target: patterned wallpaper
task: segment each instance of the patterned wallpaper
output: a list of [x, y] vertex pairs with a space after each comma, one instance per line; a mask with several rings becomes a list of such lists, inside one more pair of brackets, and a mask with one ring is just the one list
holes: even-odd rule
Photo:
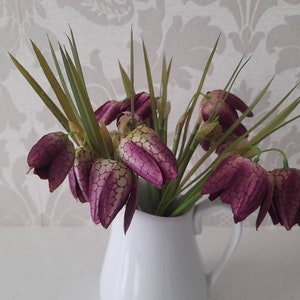
[[[141, 91], [146, 84], [140, 45], [143, 37], [147, 47], [156, 85], [158, 85], [163, 53], [169, 58], [173, 57], [173, 70], [169, 95], [173, 104], [172, 111], [171, 128], [175, 128], [175, 122], [189, 98], [195, 90], [206, 60], [217, 37], [221, 32], [221, 40], [204, 90], [222, 88], [241, 56], [252, 57], [233, 88], [234, 92], [249, 103], [272, 76], [276, 74], [274, 82], [264, 101], [255, 111], [256, 116], [262, 116], [276, 100], [280, 99], [300, 78], [300, 0], [157, 0], [50, 0], [0, 0], [0, 7], [0, 144], [0, 225], [65, 225], [78, 226], [91, 224], [88, 206], [76, 202], [70, 195], [67, 182], [53, 194], [48, 193], [47, 183], [40, 181], [36, 176], [27, 175], [26, 154], [36, 140], [45, 133], [59, 129], [57, 124], [28, 85], [14, 67], [6, 52], [11, 52], [31, 71], [45, 89], [49, 90], [31, 50], [30, 39], [39, 45], [46, 56], [50, 56], [47, 39], [47, 34], [54, 44], [56, 40], [68, 44], [65, 35], [71, 25], [76, 37], [89, 91], [95, 108], [108, 99], [122, 99], [124, 96], [118, 68], [118, 58], [124, 66], [128, 66], [129, 54], [128, 42], [131, 28], [133, 28], [136, 47], [136, 89]], [[300, 162], [299, 145], [295, 143], [300, 132], [300, 127], [295, 124], [283, 130], [276, 136], [265, 141], [264, 146], [282, 145], [289, 156], [291, 165], [298, 167]], [[227, 224], [229, 217], [220, 213], [209, 217], [210, 224]], [[282, 166], [278, 157], [268, 155], [265, 159], [265, 166], [273, 168]], [[245, 222], [252, 226], [254, 218]]]

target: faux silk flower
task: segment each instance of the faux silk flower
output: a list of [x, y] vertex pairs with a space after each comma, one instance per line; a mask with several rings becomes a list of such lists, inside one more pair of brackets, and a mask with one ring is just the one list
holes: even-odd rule
[[34, 174], [38, 175], [42, 179], [47, 179], [49, 183], [49, 189], [51, 193], [62, 183], [69, 172], [73, 164], [75, 156], [75, 151], [73, 143], [69, 140], [68, 135], [62, 132], [54, 132], [45, 135], [33, 146], [28, 155], [27, 160], [28, 165], [30, 169], [28, 170], [34, 169]]
[[270, 207], [272, 198], [274, 185], [272, 179], [264, 168], [248, 159], [238, 155], [233, 155], [224, 159], [216, 169], [212, 173], [207, 180], [202, 189], [202, 194], [210, 194], [210, 199], [213, 200], [219, 197], [223, 202], [231, 205], [235, 222], [241, 222], [258, 208], [261, 207], [260, 213], [258, 219], [262, 220], [267, 213], [269, 207]]
[[[216, 124], [210, 132], [205, 136], [201, 139], [200, 143], [202, 147], [205, 151], [209, 150], [239, 118], [238, 111], [242, 113], [246, 112], [248, 108], [245, 102], [238, 97], [232, 93], [221, 90], [215, 90], [207, 93], [202, 99], [200, 105], [200, 115], [204, 122], [203, 127], [210, 123], [214, 123]], [[219, 155], [229, 144], [245, 133], [245, 138], [247, 130], [245, 126], [240, 122], [238, 125], [222, 144], [217, 147], [216, 151]], [[247, 117], [252, 117], [253, 113], [250, 111], [247, 115]]]
[[[109, 159], [100, 159], [102, 158], [96, 160], [91, 169], [89, 184], [89, 194], [91, 214], [93, 221], [97, 224], [101, 223], [103, 227], [107, 228], [124, 205], [129, 202], [130, 211], [127, 213], [128, 219], [132, 215], [130, 212], [135, 210], [136, 202], [136, 193], [133, 189], [137, 187], [134, 183], [134, 176], [131, 170], [122, 163], [120, 162]], [[127, 219], [123, 221], [128, 224], [129, 220]], [[130, 198], [131, 192], [133, 196]], [[124, 226], [128, 228], [129, 225]]]
[[[205, 122], [209, 121], [213, 117], [217, 117], [220, 124], [224, 132], [229, 129], [234, 122], [238, 119], [238, 115], [237, 111], [244, 113], [248, 107], [241, 99], [232, 93], [222, 90], [215, 90], [207, 93], [203, 98], [201, 102], [200, 108], [200, 112], [202, 117]], [[239, 124], [233, 132], [238, 136], [244, 134], [247, 130], [243, 124]], [[254, 113], [249, 112], [247, 116], [252, 117]]]
[[89, 202], [89, 181], [91, 169], [94, 162], [96, 161], [97, 157], [93, 151], [87, 147], [81, 146], [76, 149], [75, 154], [75, 159], [72, 168], [69, 173], [69, 181], [70, 189], [75, 199], [78, 198], [82, 202]]
[[293, 168], [282, 168], [270, 171], [270, 175], [271, 175], [274, 181], [274, 190], [272, 200], [272, 204], [269, 210], [270, 215], [274, 224], [278, 224], [279, 223], [283, 226], [288, 230], [290, 230], [296, 224], [300, 225], [300, 170]]
[[[96, 118], [98, 122], [102, 122], [106, 125], [110, 124], [117, 119], [120, 114], [124, 112], [131, 112], [131, 98], [127, 98], [123, 101], [111, 100], [107, 101], [102, 105], [95, 111]], [[151, 107], [150, 98], [149, 94], [144, 92], [140, 92], [134, 96], [134, 111], [137, 116], [143, 120], [147, 120], [147, 119], [151, 118]]]
[[140, 176], [155, 186], [161, 187], [166, 180], [176, 179], [178, 175], [178, 170], [176, 158], [173, 154], [152, 129], [144, 125], [139, 125], [125, 137], [121, 139], [118, 150], [121, 160], [129, 167]]

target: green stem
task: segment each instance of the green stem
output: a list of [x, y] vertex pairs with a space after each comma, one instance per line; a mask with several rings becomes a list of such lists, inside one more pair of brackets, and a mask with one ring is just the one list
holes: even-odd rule
[[134, 85], [134, 55], [133, 36], [133, 31], [131, 28], [130, 45], [130, 73], [131, 91], [131, 118], [133, 127], [135, 128], [136, 122], [135, 118], [134, 101], [135, 96]]
[[268, 148], [270, 149], [263, 150], [262, 149], [261, 154], [264, 153], [274, 151], [280, 153], [281, 157], [282, 155], [283, 163], [283, 167], [285, 168], [289, 168], [289, 165], [287, 157], [284, 151], [280, 149], [276, 148]]

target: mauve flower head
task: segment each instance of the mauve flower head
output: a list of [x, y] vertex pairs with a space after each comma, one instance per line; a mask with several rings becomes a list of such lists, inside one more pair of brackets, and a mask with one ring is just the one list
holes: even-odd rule
[[[142, 92], [137, 94], [134, 97], [134, 110], [135, 114], [139, 116], [142, 120], [146, 120], [146, 119], [151, 117], [152, 116], [151, 107], [150, 95], [146, 92]], [[131, 98], [128, 98], [124, 100], [122, 104], [121, 111], [131, 111]]]
[[[131, 112], [131, 98], [126, 98], [125, 100], [121, 101], [114, 100], [110, 100], [106, 102], [102, 105], [95, 111], [95, 115], [98, 122], [104, 122], [105, 125], [108, 125], [117, 119], [121, 113], [127, 112]], [[140, 119], [144, 120], [151, 119], [152, 114], [151, 111], [151, 103], [149, 94], [144, 92], [140, 92], [134, 96], [134, 112]]]
[[256, 163], [255, 163], [248, 159], [238, 155], [233, 155], [224, 159], [211, 174], [202, 188], [202, 194], [210, 194], [210, 199], [212, 200], [220, 196], [221, 201], [231, 205], [234, 216], [234, 220], [236, 223], [243, 220], [257, 209], [260, 207], [260, 211], [258, 217], [257, 228], [265, 216], [270, 206], [273, 192], [273, 180], [266, 170]]
[[274, 180], [274, 191], [273, 195], [272, 204], [269, 210], [269, 213], [274, 224], [278, 224], [279, 223], [283, 226], [289, 231], [294, 225], [299, 224], [300, 226], [300, 170], [293, 168], [283, 168], [281, 169], [276, 169], [269, 172]]
[[68, 174], [68, 177], [70, 190], [74, 198], [79, 200], [82, 204], [83, 203], [87, 202], [87, 200], [85, 196], [83, 194], [80, 188], [75, 174], [74, 167], [72, 166]]
[[178, 175], [178, 170], [177, 161], [174, 155], [171, 151], [161, 140], [154, 130], [144, 125], [139, 125], [125, 137], [121, 139], [118, 150], [119, 155], [121, 160], [137, 174], [155, 186], [161, 187], [166, 180], [176, 179]]
[[211, 146], [215, 146], [214, 145], [218, 140], [218, 139], [222, 137], [223, 134], [223, 130], [220, 124], [206, 123], [204, 123], [201, 127], [201, 132], [203, 132], [203, 136], [200, 142], [201, 147], [206, 151], [210, 149]]
[[132, 217], [136, 208], [137, 201], [136, 196], [136, 190], [137, 186], [134, 182], [134, 176], [131, 170], [121, 162], [116, 161], [109, 159], [100, 159], [102, 158], [96, 160], [91, 169], [89, 184], [89, 195], [91, 212], [91, 216], [95, 224], [101, 223], [103, 227], [107, 228], [124, 205], [128, 206], [126, 210], [124, 222], [124, 227], [125, 233], [128, 228]]
[[62, 132], [54, 132], [48, 134], [44, 136], [33, 146], [28, 155], [27, 160], [30, 170], [34, 168], [34, 174], [38, 175], [42, 179], [47, 179], [49, 182], [49, 189], [51, 193], [62, 183], [69, 172], [73, 164], [75, 155], [74, 154], [74, 147], [73, 143], [69, 140], [68, 135]]
[[69, 181], [70, 189], [75, 199], [79, 199], [81, 202], [85, 202], [89, 201], [89, 180], [91, 168], [96, 159], [96, 156], [92, 150], [87, 147], [81, 146], [75, 150], [75, 157], [74, 164], [69, 173]]
[[121, 101], [111, 100], [106, 102], [95, 111], [95, 115], [97, 120], [99, 123], [102, 122], [106, 125], [108, 125], [112, 122], [117, 118], [121, 111], [122, 102]]
[[[218, 120], [223, 129], [223, 132], [227, 131], [239, 117], [237, 111], [244, 113], [248, 107], [242, 100], [233, 94], [229, 92], [222, 90], [215, 90], [207, 93], [203, 98], [200, 105], [200, 113], [203, 120], [205, 122], [209, 121], [212, 116], [218, 117]], [[239, 136], [243, 135], [247, 131], [244, 125], [239, 124], [233, 132], [235, 135]], [[249, 112], [247, 116], [252, 117], [254, 113]]]
[[[210, 148], [215, 147], [215, 151], [218, 155], [220, 154], [235, 141], [239, 137], [233, 133], [229, 134], [225, 140], [220, 144], [217, 143], [219, 143], [219, 139], [223, 137], [224, 135], [223, 129], [219, 123], [215, 124], [211, 123], [204, 123], [201, 127], [200, 131], [204, 132], [203, 136], [200, 141], [200, 144], [202, 148], [207, 152]], [[241, 147], [242, 146], [247, 142], [247, 138], [244, 138], [238, 143], [237, 148]], [[206, 126], [208, 129], [211, 124], [213, 128], [212, 130], [206, 130]]]

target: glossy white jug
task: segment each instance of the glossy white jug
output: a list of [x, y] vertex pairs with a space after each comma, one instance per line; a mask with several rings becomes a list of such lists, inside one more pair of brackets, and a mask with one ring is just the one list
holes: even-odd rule
[[230, 206], [223, 204], [217, 200], [212, 202], [206, 200], [201, 202], [185, 215], [170, 218], [154, 216], [137, 210], [126, 236], [123, 231], [123, 212], [119, 213], [112, 226], [110, 238], [100, 278], [100, 300], [208, 300], [215, 281], [229, 259], [238, 243], [241, 233], [241, 224], [233, 224], [233, 233], [222, 256], [211, 273], [206, 274], [197, 242], [196, 235], [201, 233], [203, 216], [208, 212], [220, 208], [230, 210]]

